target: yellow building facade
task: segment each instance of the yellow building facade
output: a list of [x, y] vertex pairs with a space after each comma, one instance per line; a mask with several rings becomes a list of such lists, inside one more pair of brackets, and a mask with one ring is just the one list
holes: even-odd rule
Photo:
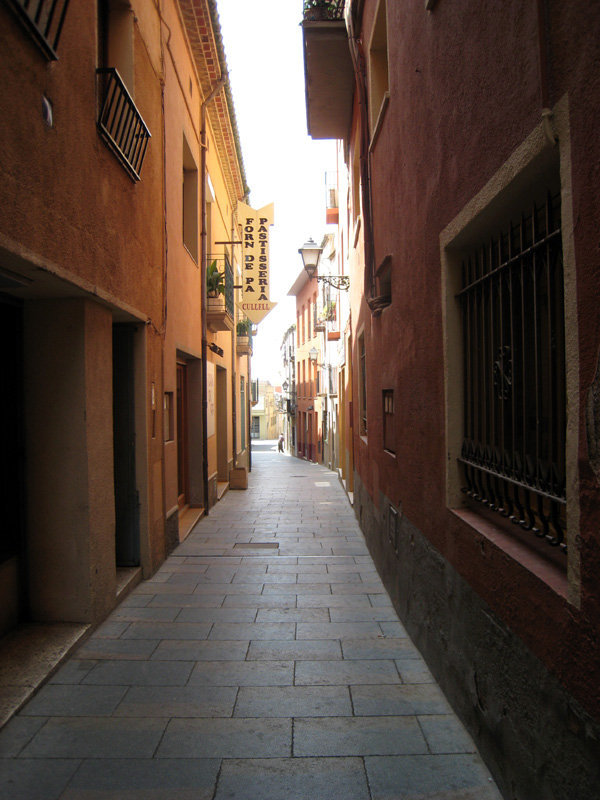
[[[65, 3], [62, 27], [48, 27], [30, 17], [25, 0], [0, 5], [0, 68], [7, 81], [0, 102], [0, 358], [3, 377], [2, 407], [9, 432], [0, 459], [2, 505], [5, 511], [0, 538], [0, 635], [25, 621], [94, 624], [103, 619], [133, 582], [150, 576], [230, 481], [248, 468], [250, 346], [237, 305], [241, 275], [237, 203], [248, 198], [215, 0], [167, 0], [159, 5], [136, 0]], [[223, 277], [225, 294], [217, 291], [217, 306], [207, 298], [207, 273], [212, 263]]]

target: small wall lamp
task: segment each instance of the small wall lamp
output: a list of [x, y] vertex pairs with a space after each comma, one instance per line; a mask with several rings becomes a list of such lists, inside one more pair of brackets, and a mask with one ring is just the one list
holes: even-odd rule
[[347, 291], [349, 288], [349, 280], [348, 276], [338, 275], [317, 275], [319, 261], [323, 250], [311, 237], [298, 251], [302, 259], [304, 268], [310, 279], [316, 278], [318, 282], [323, 282], [339, 290]]

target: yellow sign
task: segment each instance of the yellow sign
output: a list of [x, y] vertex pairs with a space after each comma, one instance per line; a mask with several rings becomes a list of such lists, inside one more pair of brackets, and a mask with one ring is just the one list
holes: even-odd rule
[[274, 214], [274, 207], [272, 203], [259, 210], [255, 210], [243, 203], [238, 203], [238, 219], [242, 226], [242, 300], [240, 306], [245, 315], [255, 324], [260, 322], [277, 304], [270, 301], [269, 267], [269, 227], [273, 224]]

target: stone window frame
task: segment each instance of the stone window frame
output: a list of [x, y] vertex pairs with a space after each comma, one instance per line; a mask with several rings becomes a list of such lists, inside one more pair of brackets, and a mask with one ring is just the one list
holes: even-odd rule
[[[547, 121], [540, 122], [480, 191], [470, 200], [440, 234], [441, 277], [443, 305], [446, 465], [445, 485], [447, 507], [483, 537], [491, 539], [511, 557], [535, 574], [576, 607], [580, 605], [579, 505], [578, 470], [579, 349], [578, 340], [575, 254], [573, 228], [571, 158], [568, 97], [564, 96], [552, 110], [552, 129], [558, 141], [552, 143]], [[566, 432], [567, 543], [568, 547], [566, 576], [548, 569], [548, 562], [534, 551], [529, 552], [524, 546], [483, 517], [465, 508], [457, 459], [460, 454], [463, 432], [463, 384], [461, 312], [456, 296], [460, 283], [460, 266], [466, 240], [489, 227], [491, 217], [511, 206], [516, 195], [522, 193], [524, 186], [535, 180], [557, 151], [559, 165], [563, 250], [566, 380], [567, 413]]]

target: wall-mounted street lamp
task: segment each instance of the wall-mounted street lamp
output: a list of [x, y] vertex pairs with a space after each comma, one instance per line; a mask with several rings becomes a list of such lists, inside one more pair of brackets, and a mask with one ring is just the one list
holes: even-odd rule
[[304, 268], [310, 279], [316, 278], [318, 282], [323, 282], [339, 290], [347, 291], [349, 288], [349, 277], [337, 275], [317, 275], [319, 261], [323, 250], [311, 237], [298, 251], [302, 258]]

